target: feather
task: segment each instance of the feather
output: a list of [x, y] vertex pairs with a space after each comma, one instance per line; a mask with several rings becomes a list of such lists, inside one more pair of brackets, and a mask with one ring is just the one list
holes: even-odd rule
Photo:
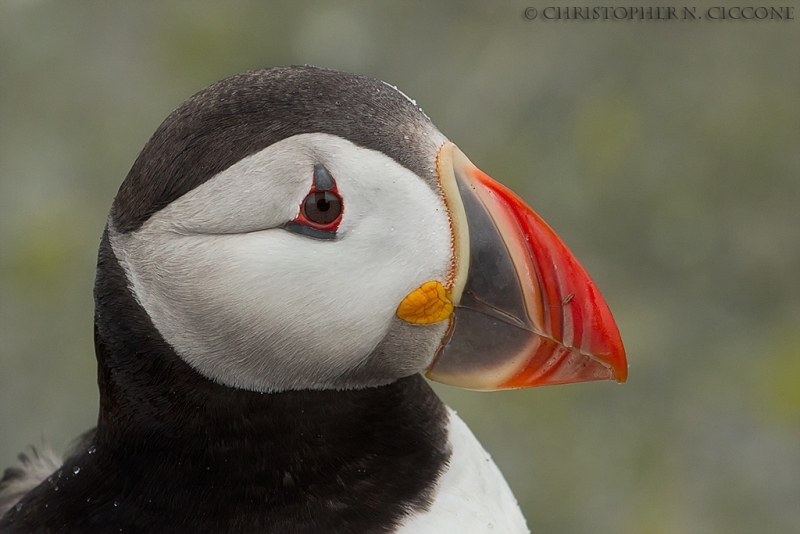
[[25, 495], [40, 484], [63, 464], [63, 460], [58, 455], [49, 445], [43, 444], [38, 450], [32, 446], [30, 454], [21, 453], [18, 457], [21, 466], [7, 468], [0, 480], [0, 518]]

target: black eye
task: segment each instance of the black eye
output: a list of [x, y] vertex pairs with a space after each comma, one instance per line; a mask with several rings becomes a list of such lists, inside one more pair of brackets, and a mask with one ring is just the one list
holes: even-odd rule
[[311, 222], [321, 225], [326, 225], [335, 221], [341, 213], [342, 209], [342, 203], [339, 196], [330, 191], [319, 191], [308, 194], [302, 204], [303, 215]]

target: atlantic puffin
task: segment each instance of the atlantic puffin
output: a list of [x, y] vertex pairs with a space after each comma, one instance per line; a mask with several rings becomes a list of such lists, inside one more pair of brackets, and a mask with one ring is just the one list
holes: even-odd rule
[[393, 86], [373, 78], [309, 66], [290, 66], [247, 72], [222, 80], [197, 93], [168, 116], [145, 145], [115, 197], [100, 244], [95, 287], [94, 337], [100, 397], [99, 422], [65, 461], [48, 454], [21, 456], [23, 466], [6, 470], [0, 491], [0, 534], [63, 534], [468, 533], [524, 533], [527, 524], [503, 476], [462, 420], [436, 396], [424, 378], [475, 390], [492, 390], [605, 379], [626, 380], [627, 364], [618, 328], [596, 286], [562, 241], [518, 196], [476, 168], [414, 102]]

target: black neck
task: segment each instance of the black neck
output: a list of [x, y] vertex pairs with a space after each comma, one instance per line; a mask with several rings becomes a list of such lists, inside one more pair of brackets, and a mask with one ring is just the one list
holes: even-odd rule
[[[171, 532], [243, 532], [391, 532], [407, 513], [424, 508], [449, 457], [446, 408], [418, 374], [384, 386], [346, 391], [294, 391], [266, 394], [225, 387], [202, 377], [172, 351], [128, 290], [125, 276], [104, 236], [100, 251], [96, 289], [95, 335], [101, 397], [97, 433], [85, 449], [67, 462], [54, 479], [27, 496], [21, 512], [4, 517], [3, 522], [17, 516], [18, 533], [45, 517], [54, 525], [93, 524], [93, 529], [56, 530], [60, 532]], [[10, 525], [0, 521], [0, 530]]]

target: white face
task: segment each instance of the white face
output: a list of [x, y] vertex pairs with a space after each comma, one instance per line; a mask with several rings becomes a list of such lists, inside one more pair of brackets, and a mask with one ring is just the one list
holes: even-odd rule
[[[423, 370], [430, 363], [447, 327], [447, 321], [430, 325], [411, 325], [395, 317], [397, 306], [407, 294], [428, 280], [446, 281], [453, 259], [450, 217], [439, 191], [383, 153], [359, 147], [337, 136], [314, 133], [290, 137], [240, 161], [154, 214], [139, 230], [121, 235], [109, 224], [112, 247], [128, 277], [132, 291], [166, 341], [199, 373], [226, 385], [259, 391], [311, 388], [337, 388], [376, 385]], [[298, 216], [300, 205], [312, 187], [315, 164], [322, 164], [334, 179], [344, 206], [335, 239], [319, 239], [287, 231], [283, 226]]]

